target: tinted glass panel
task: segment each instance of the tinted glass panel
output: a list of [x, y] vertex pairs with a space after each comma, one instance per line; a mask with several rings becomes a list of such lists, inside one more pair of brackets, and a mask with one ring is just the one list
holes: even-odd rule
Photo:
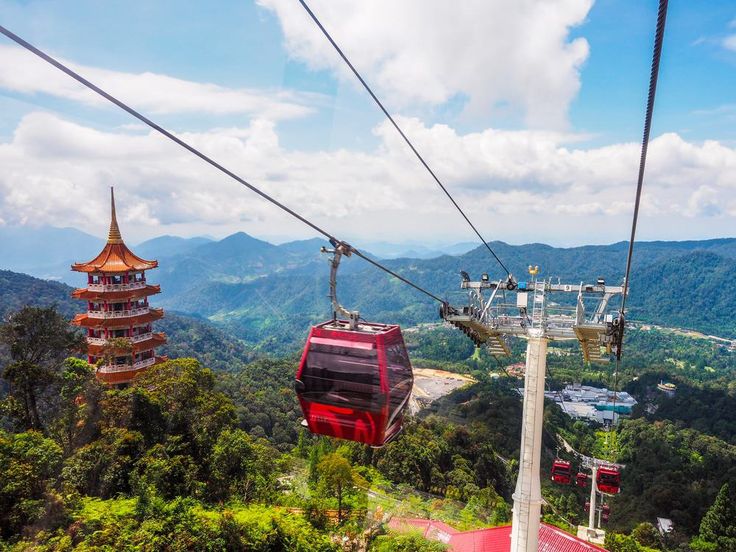
[[413, 381], [413, 375], [407, 352], [402, 342], [389, 346], [386, 350], [388, 380], [390, 392], [390, 418], [389, 423], [393, 422], [394, 418], [402, 411], [407, 402], [410, 395]]
[[363, 410], [379, 410], [382, 405], [380, 389], [380, 376], [376, 349], [367, 350], [343, 346], [325, 345], [311, 343], [302, 375], [302, 381], [305, 387], [304, 398], [311, 401], [345, 407], [351, 407]]

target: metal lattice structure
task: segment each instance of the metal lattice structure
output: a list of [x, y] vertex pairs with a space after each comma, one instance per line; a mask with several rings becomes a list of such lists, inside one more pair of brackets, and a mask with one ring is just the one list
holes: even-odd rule
[[[623, 286], [607, 286], [604, 280], [599, 279], [596, 284], [564, 284], [542, 279], [535, 279], [531, 282], [498, 281], [492, 282], [485, 278], [475, 282], [464, 278], [460, 288], [468, 291], [468, 304], [461, 307], [443, 305], [441, 315], [443, 319], [465, 332], [478, 346], [485, 345], [492, 354], [505, 357], [510, 354], [508, 337], [527, 337], [530, 329], [540, 330], [546, 338], [554, 340], [579, 340], [583, 357], [586, 362], [607, 362], [615, 347], [616, 325], [614, 315], [606, 311], [612, 298], [623, 294]], [[551, 295], [559, 293], [578, 295], [576, 304], [567, 306], [550, 301]], [[593, 302], [596, 308], [589, 310], [585, 308]], [[531, 295], [531, 308], [528, 303]], [[514, 301], [508, 300], [513, 295]]]
[[[529, 266], [530, 282], [517, 282], [512, 279], [491, 282], [485, 274], [480, 281], [471, 281], [467, 273], [462, 272], [461, 289], [467, 292], [468, 303], [460, 308], [444, 303], [439, 314], [445, 321], [460, 329], [478, 346], [485, 345], [494, 356], [510, 355], [509, 338], [516, 337], [527, 339], [526, 365], [519, 472], [514, 494], [511, 552], [524, 552], [537, 549], [542, 500], [540, 475], [547, 345], [549, 340], [578, 340], [585, 362], [606, 362], [613, 353], [620, 352], [622, 321], [608, 311], [611, 300], [624, 294], [624, 286], [608, 286], [601, 277], [593, 284], [580, 283], [568, 284], [537, 278], [539, 268]], [[556, 295], [565, 294], [569, 298], [558, 303], [551, 300]], [[576, 293], [576, 300], [570, 298]]]

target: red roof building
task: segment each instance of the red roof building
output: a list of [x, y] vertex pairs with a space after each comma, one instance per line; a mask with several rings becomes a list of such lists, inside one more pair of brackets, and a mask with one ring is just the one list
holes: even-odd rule
[[[448, 545], [451, 552], [509, 552], [511, 544], [511, 525], [461, 532], [444, 523], [432, 520], [412, 518], [392, 518], [388, 524], [389, 529], [400, 532], [415, 531], [420, 531], [425, 538], [442, 542]], [[540, 527], [539, 536], [539, 552], [606, 552], [605, 549], [575, 537], [554, 526], [542, 523]]]
[[165, 334], [153, 332], [152, 323], [164, 316], [163, 310], [149, 307], [148, 297], [161, 292], [159, 285], [147, 285], [145, 271], [158, 267], [158, 262], [145, 260], [135, 255], [125, 244], [121, 235], [116, 217], [114, 193], [111, 187], [111, 223], [107, 242], [101, 252], [92, 261], [72, 264], [72, 270], [87, 274], [87, 287], [78, 289], [71, 293], [73, 297], [87, 302], [87, 312], [79, 314], [71, 322], [87, 330], [88, 362], [98, 366], [96, 372], [98, 379], [106, 383], [116, 385], [129, 383], [135, 376], [152, 365], [166, 359], [155, 355], [155, 348], [164, 344], [166, 340]]

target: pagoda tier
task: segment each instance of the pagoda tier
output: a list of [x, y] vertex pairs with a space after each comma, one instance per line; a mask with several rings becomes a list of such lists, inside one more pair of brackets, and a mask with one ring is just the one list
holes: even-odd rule
[[108, 384], [116, 385], [129, 383], [137, 375], [151, 366], [168, 359], [155, 355], [155, 349], [167, 343], [165, 334], [153, 332], [152, 322], [161, 319], [164, 315], [163, 309], [149, 307], [148, 297], [160, 293], [160, 286], [146, 284], [145, 271], [157, 267], [159, 262], [141, 259], [129, 250], [122, 239], [116, 217], [114, 195], [111, 188], [111, 224], [107, 242], [101, 253], [91, 261], [72, 264], [72, 270], [87, 273], [87, 287], [74, 290], [72, 297], [87, 301], [88, 312], [77, 314], [71, 323], [87, 330], [88, 362], [95, 365], [98, 380]]
[[134, 354], [143, 352], [165, 344], [166, 342], [166, 337], [164, 333], [157, 333], [151, 332], [138, 335], [128, 340], [132, 342], [129, 349], [125, 348], [114, 349], [108, 345], [108, 339], [103, 337], [95, 337], [91, 336], [87, 338], [88, 346], [88, 352], [89, 356], [100, 357], [104, 352], [121, 353], [127, 352]]
[[141, 308], [128, 311], [112, 311], [108, 312], [98, 311], [88, 311], [88, 313], [77, 314], [72, 321], [72, 324], [82, 327], [89, 328], [104, 328], [111, 329], [145, 325], [164, 317], [163, 309], [157, 308]]
[[[148, 285], [143, 282], [135, 282], [137, 283], [112, 285], [106, 286], [102, 284], [90, 284], [90, 288], [85, 288], [75, 289], [72, 294], [72, 298], [93, 301], [100, 301], [121, 302], [130, 299], [136, 299], [151, 296], [160, 293], [160, 285]], [[107, 287], [111, 288], [116, 287], [115, 291], [101, 289]]]
[[168, 360], [167, 356], [154, 356], [149, 359], [129, 365], [110, 365], [100, 366], [96, 372], [97, 379], [102, 382], [111, 385], [119, 385], [128, 383], [141, 373], [151, 366]]

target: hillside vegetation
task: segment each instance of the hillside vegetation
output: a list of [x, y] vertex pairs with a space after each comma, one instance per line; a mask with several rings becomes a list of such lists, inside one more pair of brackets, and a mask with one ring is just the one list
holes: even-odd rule
[[[507, 378], [494, 359], [472, 347], [460, 332], [438, 326], [412, 328], [405, 336], [414, 363], [470, 373], [479, 382], [450, 394], [408, 422], [402, 436], [381, 450], [311, 436], [298, 425], [301, 415], [291, 386], [297, 360], [295, 355], [260, 357], [265, 340], [257, 350], [205, 320], [167, 314], [171, 356], [196, 355], [200, 360], [177, 358], [152, 370], [125, 390], [101, 388], [86, 363], [65, 357], [75, 351], [65, 344], [52, 359], [28, 373], [11, 353], [6, 340], [0, 350], [0, 516], [1, 538], [11, 550], [132, 549], [149, 542], [173, 549], [337, 549], [343, 541], [380, 550], [401, 550], [402, 539], [381, 535], [385, 515], [432, 516], [464, 530], [508, 522], [518, 454], [521, 409], [516, 380]], [[557, 449], [554, 435], [559, 434], [584, 454], [604, 454], [625, 464], [622, 494], [611, 499], [611, 550], [724, 550], [731, 489], [736, 489], [735, 413], [734, 352], [716, 342], [655, 330], [633, 329], [627, 335], [627, 350], [619, 381], [641, 401], [633, 416], [619, 427], [616, 448], [603, 447], [597, 428], [571, 419], [552, 402], [545, 409], [543, 487], [546, 521], [565, 527], [583, 521], [586, 489], [554, 486], [546, 476]], [[35, 290], [30, 302], [39, 305], [56, 304], [60, 312], [59, 333], [69, 331], [63, 318], [80, 309], [65, 286], [3, 271], [2, 305], [22, 305], [28, 289]], [[576, 347], [556, 343], [548, 365], [551, 388], [573, 381], [612, 385], [611, 367], [583, 366]], [[677, 532], [665, 543], [645, 529], [659, 516], [674, 519]], [[678, 393], [670, 399], [655, 390], [660, 378], [677, 383]], [[345, 476], [345, 493], [337, 500], [333, 473]], [[515, 342], [509, 364], [523, 359], [523, 343]], [[411, 549], [433, 549], [420, 539]], [[35, 396], [37, 415], [27, 407]], [[4, 309], [5, 320], [16, 311]]]

